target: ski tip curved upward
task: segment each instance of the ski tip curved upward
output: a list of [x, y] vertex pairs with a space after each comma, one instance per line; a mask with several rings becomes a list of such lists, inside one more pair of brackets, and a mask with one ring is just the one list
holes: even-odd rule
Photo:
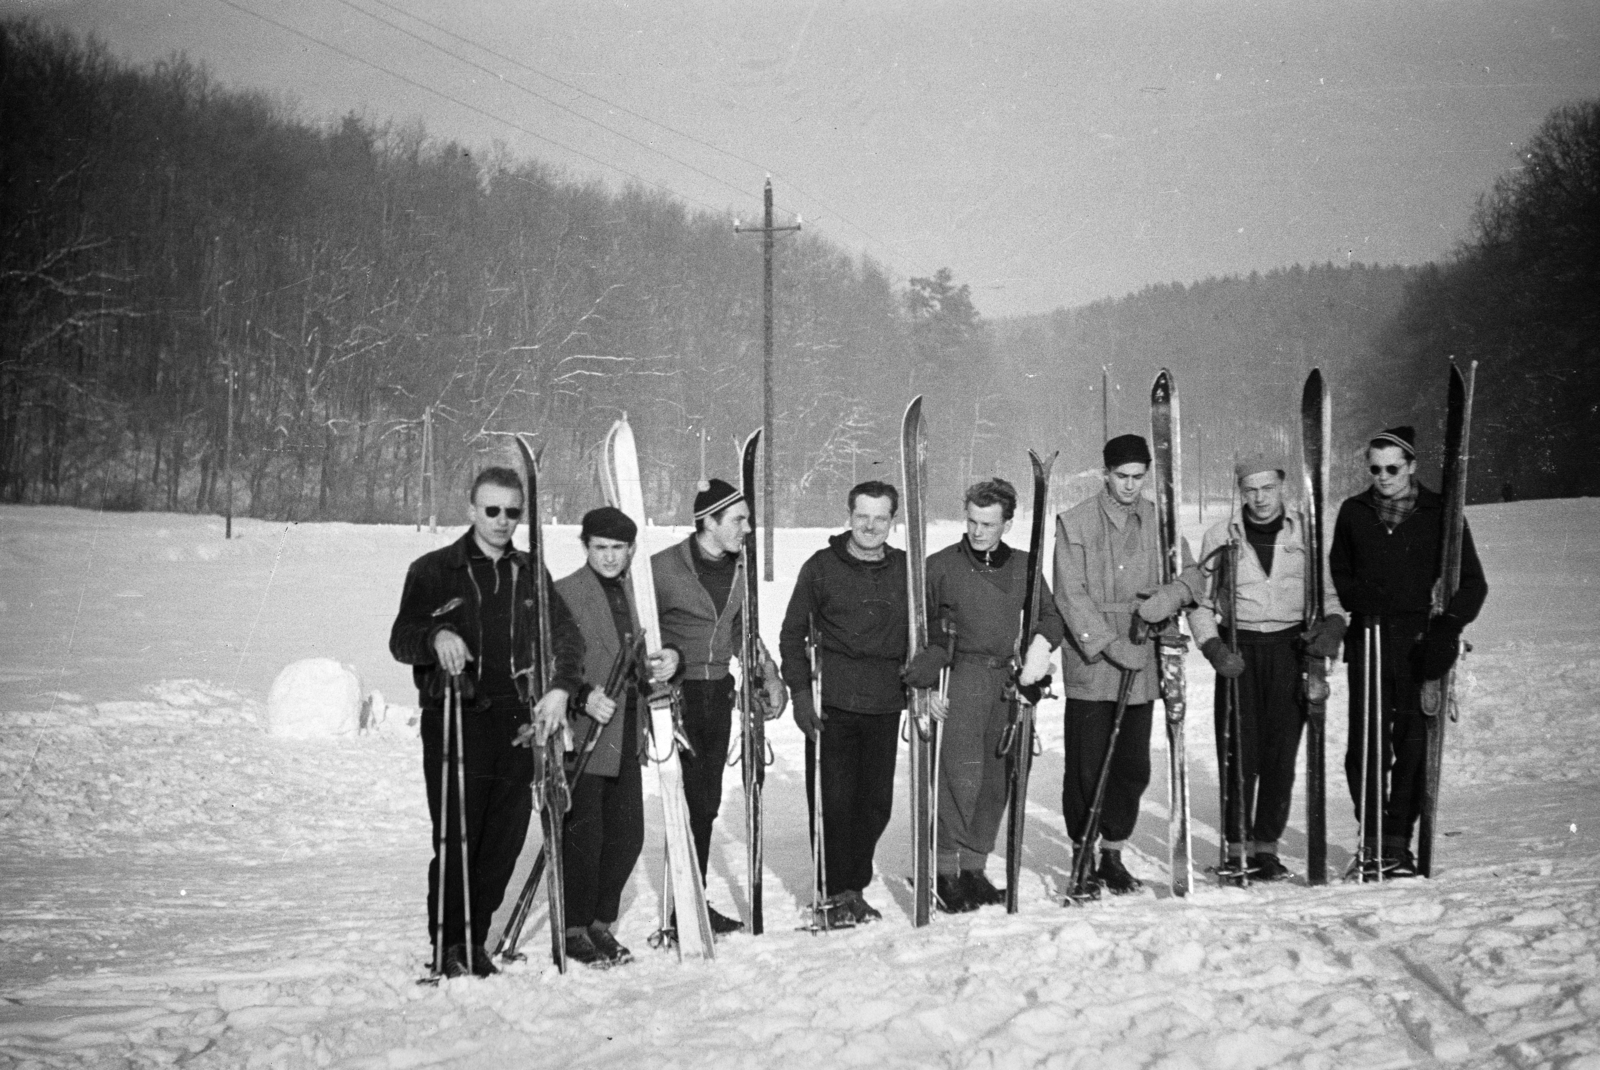
[[919, 412], [923, 401], [923, 395], [919, 394], [914, 397], [909, 403], [905, 411], [905, 418], [909, 418], [914, 412]]

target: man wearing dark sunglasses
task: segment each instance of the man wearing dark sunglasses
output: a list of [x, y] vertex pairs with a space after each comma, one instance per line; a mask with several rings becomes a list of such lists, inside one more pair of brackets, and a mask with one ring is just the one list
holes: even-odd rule
[[[1341, 504], [1328, 561], [1340, 602], [1352, 615], [1345, 645], [1350, 692], [1349, 729], [1345, 769], [1358, 820], [1366, 813], [1361, 846], [1371, 869], [1389, 876], [1415, 876], [1410, 837], [1421, 812], [1427, 733], [1421, 698], [1424, 682], [1441, 680], [1455, 662], [1462, 630], [1477, 616], [1488, 594], [1486, 581], [1468, 527], [1463, 531], [1461, 587], [1440, 614], [1430, 617], [1444, 533], [1444, 499], [1415, 479], [1417, 463], [1414, 428], [1402, 425], [1379, 432], [1368, 444], [1366, 459], [1372, 486]], [[1383, 775], [1364, 777], [1366, 695], [1375, 682], [1367, 679], [1367, 652], [1370, 648], [1378, 674], [1381, 720], [1376, 741]]]
[[[462, 694], [467, 835], [473, 932], [467, 934], [459, 879], [445, 882], [444, 974], [454, 977], [471, 971], [481, 977], [496, 972], [484, 947], [491, 920], [501, 901], [529, 827], [532, 810], [533, 751], [514, 745], [520, 728], [532, 722], [539, 739], [565, 727], [568, 702], [582, 684], [584, 643], [574, 618], [546, 572], [542, 577], [550, 607], [553, 680], [530, 713], [528, 686], [537, 626], [532, 560], [511, 541], [524, 507], [522, 484], [514, 469], [490, 466], [476, 476], [469, 495], [470, 528], [455, 542], [417, 558], [410, 566], [390, 639], [391, 654], [411, 667], [420, 694], [424, 771], [436, 843], [440, 843], [440, 774], [444, 733], [444, 683], [455, 677]], [[437, 915], [438, 857], [430, 863], [428, 916], [431, 936]], [[459, 823], [453, 819], [445, 823], [444, 858], [459, 858]]]

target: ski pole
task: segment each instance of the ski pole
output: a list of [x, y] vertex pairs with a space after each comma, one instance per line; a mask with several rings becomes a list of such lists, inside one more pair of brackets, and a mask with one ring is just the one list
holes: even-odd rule
[[448, 794], [451, 744], [449, 731], [448, 712], [452, 704], [455, 683], [452, 677], [447, 680], [445, 692], [445, 709], [441, 718], [440, 745], [441, 756], [437, 796], [437, 819], [435, 823], [435, 923], [433, 972], [436, 978], [443, 973], [445, 895], [448, 853], [446, 845], [448, 824]]
[[1374, 848], [1376, 855], [1376, 871], [1378, 884], [1384, 882], [1383, 836], [1384, 830], [1384, 811], [1388, 796], [1385, 771], [1384, 706], [1382, 631], [1381, 617], [1375, 621], [1374, 654], [1374, 701], [1373, 723], [1374, 731], [1373, 764], [1374, 801], [1376, 832]]
[[813, 618], [810, 622], [807, 643], [811, 674], [810, 685], [814, 711], [817, 721], [810, 744], [812, 753], [813, 895], [813, 928], [831, 929], [831, 921], [826, 906], [827, 871], [826, 866], [825, 812], [822, 784], [821, 716], [822, 698], [820, 655]]
[[466, 942], [467, 967], [469, 971], [473, 969], [475, 952], [471, 902], [471, 892], [467, 821], [466, 812], [467, 799], [464, 758], [464, 735], [461, 694], [458, 685], [451, 689], [451, 704], [455, 738], [455, 760], [461, 860], [461, 881]]
[[[1245, 785], [1244, 781], [1242, 715], [1238, 679], [1234, 677], [1227, 680], [1228, 729], [1232, 743], [1229, 755], [1232, 766], [1229, 776], [1234, 815], [1233, 823], [1240, 852], [1238, 863], [1238, 878], [1241, 886], [1248, 886], [1248, 871], [1245, 860], [1246, 837], [1247, 833]], [[1239, 653], [1237, 605], [1238, 601], [1238, 573], [1241, 548], [1236, 540], [1230, 546], [1229, 556], [1230, 598], [1228, 612], [1230, 649], [1235, 655]]]
[[1362, 714], [1360, 722], [1362, 738], [1361, 743], [1361, 766], [1359, 778], [1358, 823], [1358, 847], [1356, 855], [1356, 870], [1361, 881], [1365, 883], [1368, 858], [1369, 836], [1367, 824], [1368, 796], [1368, 781], [1370, 769], [1371, 725], [1371, 703], [1372, 635], [1370, 623], [1364, 623], [1362, 630], [1362, 677], [1361, 692]]
[[[933, 733], [934, 754], [930, 777], [929, 840], [929, 872], [938, 873], [939, 806], [939, 788], [942, 763], [943, 723], [930, 723], [930, 729]], [[957, 642], [957, 630], [953, 619], [946, 615], [942, 621], [946, 636], [947, 664], [940, 672], [939, 695], [945, 706], [947, 719], [949, 715], [948, 696]]]

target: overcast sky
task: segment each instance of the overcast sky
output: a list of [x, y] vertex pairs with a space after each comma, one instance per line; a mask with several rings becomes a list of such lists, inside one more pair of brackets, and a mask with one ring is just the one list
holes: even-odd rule
[[1600, 95], [1600, 2], [1128, 2], [954, 3], [853, 0], [706, 2], [567, 0], [0, 0], [0, 8], [100, 36], [116, 54], [141, 62], [182, 50], [229, 83], [285, 95], [311, 121], [354, 111], [376, 120], [422, 121], [431, 134], [553, 161], [576, 175], [659, 183], [693, 204], [755, 215], [765, 172], [772, 172], [780, 212], [802, 213], [806, 227], [878, 258], [900, 279], [950, 267], [988, 316], [1051, 310], [1166, 282], [1324, 261], [1413, 264], [1445, 256], [1467, 233], [1473, 207], [1554, 105]]

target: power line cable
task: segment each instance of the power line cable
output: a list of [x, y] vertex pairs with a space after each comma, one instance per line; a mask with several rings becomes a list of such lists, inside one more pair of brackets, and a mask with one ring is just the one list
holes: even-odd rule
[[265, 22], [302, 39], [334, 52], [346, 58], [447, 101], [467, 110], [526, 134], [531, 137], [646, 185], [651, 186], [699, 206], [714, 214], [723, 214], [726, 210], [680, 192], [660, 182], [649, 179], [552, 138], [444, 92], [287, 24], [230, 0], [216, 0], [225, 6]]
[[[724, 186], [742, 196], [748, 196], [750, 191], [650, 144], [612, 127], [527, 86], [507, 78], [503, 74], [443, 46], [357, 5], [349, 0], [336, 0], [341, 4], [459, 62], [484, 73], [580, 120], [589, 123], [647, 151], [661, 156], [711, 181]], [[492, 55], [499, 55], [485, 48]]]
[[[781, 172], [709, 141], [661, 122], [633, 109], [540, 70], [468, 37], [457, 33], [438, 23], [408, 11], [388, 0], [369, 0], [371, 2], [428, 27], [448, 37], [477, 49], [515, 67], [588, 98], [604, 106], [621, 112], [668, 133], [727, 157], [735, 161], [781, 177], [797, 194], [812, 200], [881, 249], [888, 251], [887, 244], [865, 228], [852, 220], [828, 202], [802, 188]], [[628, 137], [602, 123], [583, 115], [515, 82], [507, 82], [576, 115], [619, 136]], [[410, 33], [385, 20], [377, 20], [404, 33]], [[680, 163], [673, 157], [652, 146], [645, 146]], [[439, 49], [463, 62], [472, 62], [445, 50]], [[497, 72], [487, 71], [497, 77], [502, 77]], [[339, 0], [351, 7], [349, 0]], [[362, 12], [374, 18], [369, 12]]]

